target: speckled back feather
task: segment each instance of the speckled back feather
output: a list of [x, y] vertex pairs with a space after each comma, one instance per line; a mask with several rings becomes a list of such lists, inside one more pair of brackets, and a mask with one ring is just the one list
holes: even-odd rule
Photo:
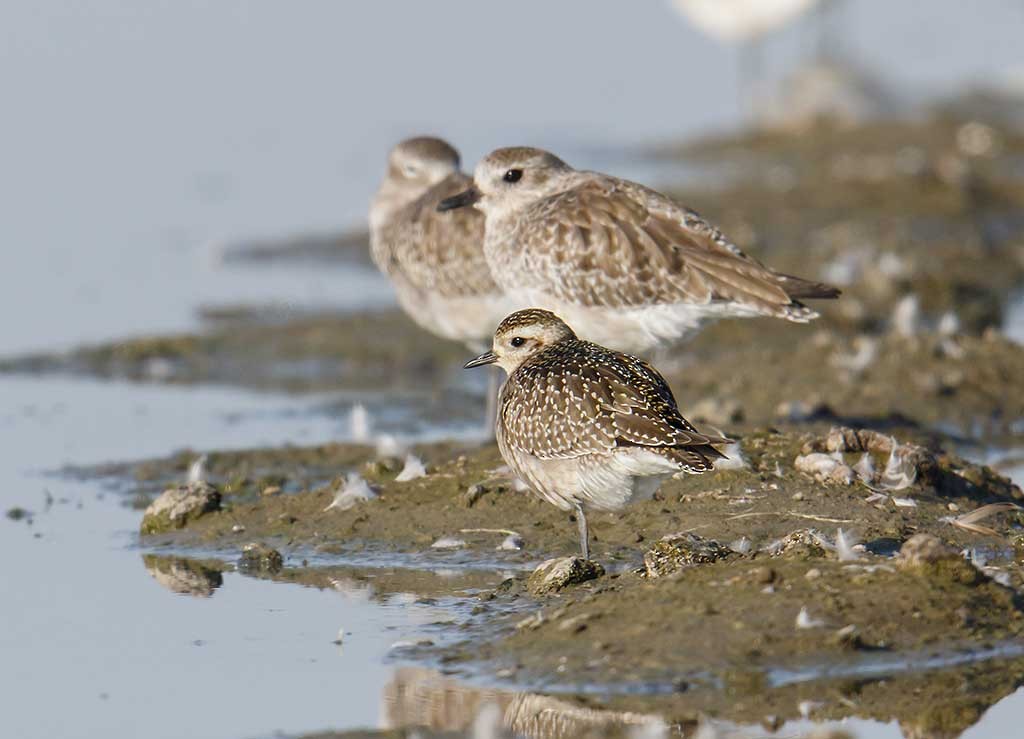
[[643, 447], [675, 461], [681, 471], [701, 472], [712, 469], [712, 460], [724, 456], [709, 444], [726, 443], [726, 439], [701, 434], [680, 415], [670, 388], [657, 371], [640, 359], [571, 336], [539, 352], [519, 366], [508, 379], [501, 391], [499, 423], [503, 425], [498, 436], [509, 446], [543, 460], [580, 458], [589, 455], [606, 455], [624, 447]]

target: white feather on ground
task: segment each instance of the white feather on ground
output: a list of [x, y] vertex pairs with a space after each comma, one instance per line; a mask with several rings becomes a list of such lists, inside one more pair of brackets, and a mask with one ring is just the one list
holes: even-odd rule
[[898, 302], [893, 311], [891, 321], [892, 328], [895, 333], [904, 337], [912, 337], [919, 333], [921, 328], [920, 301], [914, 293], [905, 296]]
[[187, 479], [187, 483], [196, 483], [205, 481], [207, 476], [206, 467], [206, 463], [209, 455], [203, 454], [194, 460], [189, 469]]
[[880, 484], [884, 489], [896, 491], [912, 486], [916, 480], [917, 468], [914, 460], [911, 455], [911, 449], [907, 446], [899, 445], [893, 438], [890, 454], [880, 480]]
[[854, 534], [846, 532], [840, 527], [837, 531], [835, 545], [835, 549], [839, 562], [851, 562], [861, 559], [861, 552], [856, 548], [859, 542]]
[[426, 472], [424, 464], [421, 459], [412, 454], [406, 456], [403, 470], [394, 478], [398, 482], [406, 482], [426, 476]]
[[873, 458], [870, 453], [864, 452], [858, 462], [853, 466], [853, 470], [864, 483], [869, 484], [874, 484], [877, 473]]
[[463, 548], [467, 545], [465, 540], [452, 537], [442, 537], [434, 542], [431, 547], [435, 549], [452, 549]]
[[726, 459], [718, 459], [714, 461], [714, 468], [717, 470], [729, 470], [742, 469], [749, 466], [749, 462], [742, 451], [741, 444], [737, 441], [725, 445], [721, 451], [726, 455]]
[[350, 412], [349, 421], [350, 435], [353, 442], [358, 443], [368, 443], [371, 438], [371, 424], [368, 412], [364, 405], [360, 404], [355, 404]]
[[800, 610], [797, 616], [795, 624], [797, 629], [808, 629], [819, 628], [825, 625], [823, 620], [811, 618], [805, 605]]
[[729, 548], [733, 551], [742, 555], [748, 554], [752, 548], [752, 543], [750, 539], [744, 536], [728, 544]]
[[349, 473], [344, 486], [336, 493], [334, 499], [323, 511], [334, 509], [342, 511], [348, 510], [356, 505], [377, 498], [377, 494], [361, 476], [355, 473]]
[[496, 549], [499, 551], [518, 551], [522, 549], [524, 545], [524, 541], [520, 535], [516, 534], [509, 534]]

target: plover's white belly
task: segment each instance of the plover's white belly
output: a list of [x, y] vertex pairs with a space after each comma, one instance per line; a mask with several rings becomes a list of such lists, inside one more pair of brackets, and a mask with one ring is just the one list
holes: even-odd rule
[[512, 449], [506, 459], [515, 472], [544, 500], [564, 510], [571, 510], [578, 502], [588, 509], [618, 510], [633, 502], [650, 499], [665, 478], [677, 472], [679, 468], [677, 464], [653, 452], [638, 448], [625, 448], [605, 455], [589, 455], [568, 459], [541, 459], [520, 450]]
[[544, 308], [553, 312], [574, 328], [581, 338], [622, 351], [637, 354], [647, 354], [656, 348], [689, 339], [708, 323], [719, 318], [732, 317], [746, 317], [758, 315], [756, 311], [738, 304], [713, 302], [706, 304], [681, 303], [652, 305], [627, 308], [614, 308], [589, 306], [558, 299], [539, 289], [530, 289], [513, 292], [517, 302], [533, 307]]

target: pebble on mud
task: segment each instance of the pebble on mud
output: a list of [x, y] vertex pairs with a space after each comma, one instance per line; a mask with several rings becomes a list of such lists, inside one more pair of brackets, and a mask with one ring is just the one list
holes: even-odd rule
[[795, 468], [799, 471], [812, 476], [817, 481], [826, 484], [832, 483], [834, 484], [851, 485], [856, 478], [856, 474], [850, 466], [828, 454], [817, 452], [797, 456], [794, 462]]
[[264, 543], [252, 542], [244, 546], [238, 564], [239, 569], [254, 572], [277, 572], [283, 568], [283, 558], [280, 552]]
[[657, 542], [644, 554], [644, 574], [651, 578], [666, 576], [686, 567], [704, 564], [710, 564], [734, 554], [733, 550], [714, 540], [710, 540], [691, 533], [684, 533], [665, 536]]
[[166, 490], [151, 503], [145, 511], [140, 526], [140, 531], [143, 535], [160, 533], [181, 528], [198, 518], [208, 513], [220, 510], [221, 495], [215, 487], [203, 481], [199, 481], [177, 486]]
[[549, 559], [539, 565], [530, 576], [527, 583], [527, 588], [533, 595], [537, 596], [560, 591], [572, 585], [578, 584], [604, 576], [604, 568], [598, 563], [576, 556]]
[[902, 546], [896, 558], [896, 563], [901, 569], [913, 571], [935, 579], [950, 580], [965, 585], [976, 585], [988, 579], [979, 569], [963, 558], [957, 550], [941, 541], [938, 537], [925, 533], [919, 533], [907, 540]]

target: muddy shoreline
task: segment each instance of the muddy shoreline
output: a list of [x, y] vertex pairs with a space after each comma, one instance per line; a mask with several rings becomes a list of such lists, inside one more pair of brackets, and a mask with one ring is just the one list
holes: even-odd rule
[[[851, 464], [866, 454], [885, 467], [884, 451], [858, 451], [889, 439], [850, 429], [763, 429], [739, 439], [744, 468], [668, 481], [655, 501], [592, 519], [595, 558], [607, 567], [607, 575], [545, 596], [532, 596], [526, 583], [538, 561], [575, 552], [574, 528], [564, 514], [513, 487], [493, 446], [440, 444], [415, 447], [427, 474], [404, 483], [394, 480], [403, 464], [358, 445], [224, 452], [207, 458], [208, 480], [223, 493], [222, 507], [178, 529], [142, 537], [149, 556], [196, 550], [230, 568], [252, 541], [281, 552], [284, 563], [248, 574], [320, 588], [372, 588], [376, 598], [400, 591], [449, 602], [453, 615], [438, 642], [407, 647], [398, 658], [431, 665], [469, 685], [513, 686], [561, 696], [575, 706], [598, 700], [602, 710], [658, 713], [675, 724], [692, 726], [700, 714], [744, 723], [799, 718], [801, 701], [813, 701], [823, 717], [852, 715], [953, 724], [1010, 691], [1024, 679], [1020, 650], [1024, 649], [1024, 578], [1017, 541], [1023, 516], [1011, 506], [984, 519], [996, 538], [956, 525], [951, 520], [980, 506], [1021, 501], [1021, 490], [993, 471], [944, 452], [900, 441], [913, 469], [914, 481], [895, 491], [864, 480], [823, 482], [795, 468], [796, 459], [836, 447]], [[895, 679], [932, 685], [930, 675], [978, 673], [991, 680], [989, 699], [972, 692], [963, 709], [925, 711], [904, 692], [875, 689], [877, 681]], [[188, 459], [180, 456], [134, 466], [137, 484], [153, 491], [182, 477]], [[366, 478], [376, 496], [342, 511], [329, 506], [352, 471]], [[942, 541], [943, 554], [911, 565], [904, 562], [908, 539], [923, 533]], [[691, 557], [693, 542], [721, 541], [721, 554], [707, 561]], [[500, 551], [502, 539], [513, 530], [522, 539], [522, 550]], [[845, 553], [836, 545], [840, 527], [857, 547]], [[688, 537], [679, 548], [662, 538], [681, 533]], [[260, 478], [261, 469], [302, 471]], [[213, 588], [201, 578], [194, 595]], [[960, 552], [976, 550], [973, 563]]]
[[[388, 655], [399, 668], [387, 694], [388, 726], [426, 726], [436, 735], [467, 730], [481, 705], [497, 704], [505, 727], [565, 736], [618, 735], [657, 719], [688, 735], [708, 718], [774, 728], [789, 720], [857, 717], [896, 722], [912, 735], [957, 735], [1024, 680], [1024, 497], [999, 468], [969, 462], [1005, 449], [1005, 467], [1024, 458], [1024, 348], [1001, 334], [1009, 299], [1024, 281], [1024, 139], [997, 121], [973, 121], [947, 112], [921, 120], [708, 140], [662, 153], [720, 167], [727, 178], [672, 187], [672, 193], [716, 222], [741, 246], [778, 269], [837, 283], [845, 293], [808, 326], [756, 319], [714, 325], [692, 343], [654, 357], [688, 418], [736, 439], [722, 470], [666, 481], [655, 500], [590, 519], [594, 555], [606, 573], [538, 596], [529, 574], [543, 561], [576, 553], [575, 527], [569, 517], [516, 488], [492, 443], [459, 440], [402, 447], [396, 440], [227, 451], [203, 450], [202, 483], [185, 483], [201, 451], [65, 472], [106, 481], [139, 511], [143, 566], [162, 587], [196, 597], [215, 598], [227, 572], [379, 599], [406, 597], [443, 604], [451, 618], [434, 625], [433, 637]], [[459, 370], [468, 350], [426, 335], [395, 309], [354, 313], [288, 313], [241, 305], [206, 309], [201, 329], [189, 334], [135, 337], [69, 351], [0, 359], [0, 373], [54, 373], [172, 384], [216, 384], [296, 394], [332, 393], [323, 410], [343, 418], [361, 398], [403, 398], [439, 429], [483, 415], [482, 383]], [[362, 235], [238, 247], [226, 262], [313, 261], [339, 269], [366, 265]], [[169, 488], [179, 497], [156, 518], [143, 513]], [[422, 475], [406, 459], [407, 451], [423, 463]]]

